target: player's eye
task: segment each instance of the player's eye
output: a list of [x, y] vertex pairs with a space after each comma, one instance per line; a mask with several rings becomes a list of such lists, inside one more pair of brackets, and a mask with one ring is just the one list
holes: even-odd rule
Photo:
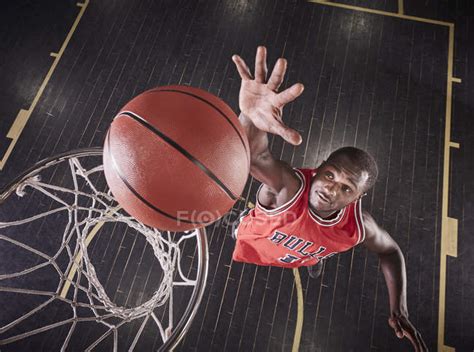
[[327, 171], [329, 172], [326, 172], [326, 176], [327, 178], [332, 180], [334, 177], [334, 176], [331, 172]]
[[351, 188], [347, 186], [343, 186], [342, 189], [344, 193], [351, 193], [352, 191], [352, 189]]

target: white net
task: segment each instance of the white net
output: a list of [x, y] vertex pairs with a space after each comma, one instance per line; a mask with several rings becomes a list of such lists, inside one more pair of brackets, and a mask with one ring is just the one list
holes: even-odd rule
[[[49, 336], [62, 335], [60, 350], [80, 348], [86, 350], [123, 349], [134, 350], [139, 344], [145, 330], [159, 332], [160, 342], [153, 341], [153, 348], [170, 349], [178, 343], [189, 326], [203, 293], [207, 269], [207, 246], [203, 229], [183, 234], [162, 232], [144, 225], [122, 211], [110, 193], [106, 191], [99, 149], [90, 149], [71, 153], [41, 163], [23, 176], [2, 194], [0, 233], [0, 256], [4, 254], [0, 269], [0, 294], [4, 293], [10, 296], [0, 301], [4, 305], [10, 298], [28, 302], [21, 313], [7, 314], [0, 319], [0, 345], [14, 344], [36, 335], [60, 329], [58, 333]], [[121, 265], [113, 264], [115, 268], [99, 275], [90, 248], [92, 243], [98, 241], [98, 233], [107, 233], [119, 231], [120, 236], [133, 236], [135, 247], [140, 243], [143, 248], [137, 266], [145, 261], [144, 255], [152, 253], [159, 266], [147, 274], [159, 278], [157, 285], [153, 290], [142, 288], [140, 299], [128, 299], [134, 294], [129, 292], [122, 304], [116, 303], [120, 296], [120, 284], [114, 295], [115, 301], [101, 282], [113, 281], [113, 275], [126, 272], [128, 263], [132, 261], [131, 256]], [[31, 197], [24, 208], [7, 205], [6, 200], [13, 198], [12, 192], [23, 198], [26, 194]], [[83, 330], [77, 327], [86, 322], [97, 324], [102, 328], [87, 334], [89, 341], [85, 341]], [[59, 302], [68, 307], [66, 315], [63, 307], [46, 318], [40, 314]], [[181, 302], [189, 302], [184, 307], [180, 305], [178, 314], [173, 307], [173, 301], [177, 296]], [[183, 291], [176, 296], [176, 287], [187, 287], [188, 298]], [[39, 286], [36, 281], [46, 276], [47, 285]], [[13, 252], [17, 253], [15, 266], [8, 257]], [[121, 244], [118, 248], [117, 255], [109, 260], [119, 261]], [[133, 276], [132, 292], [138, 276], [137, 269]], [[183, 248], [188, 253], [186, 262], [182, 260]], [[94, 248], [96, 255], [102, 251], [97, 244]], [[45, 173], [49, 180], [44, 182], [41, 173]], [[36, 231], [47, 235], [30, 235]], [[120, 338], [122, 330], [128, 338]], [[11, 219], [19, 213], [24, 217]], [[45, 286], [54, 287], [46, 291]]]

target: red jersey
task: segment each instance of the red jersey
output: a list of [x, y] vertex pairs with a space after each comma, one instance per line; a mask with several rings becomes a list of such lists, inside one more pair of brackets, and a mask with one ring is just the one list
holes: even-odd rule
[[242, 262], [291, 268], [314, 265], [320, 260], [350, 249], [364, 240], [364, 228], [362, 219], [361, 200], [355, 201], [339, 211], [333, 219], [326, 220], [318, 216], [309, 206], [309, 196], [312, 178], [318, 170], [310, 169], [295, 169], [297, 175], [301, 181], [301, 186], [293, 198], [286, 203], [274, 209], [268, 209], [258, 203], [258, 190], [256, 207], [240, 219], [240, 223], [237, 229], [236, 245], [233, 254], [233, 260]]

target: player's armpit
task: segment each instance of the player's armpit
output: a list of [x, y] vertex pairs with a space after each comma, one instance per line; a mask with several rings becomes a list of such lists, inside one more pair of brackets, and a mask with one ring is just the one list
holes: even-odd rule
[[378, 254], [389, 254], [400, 250], [398, 245], [388, 233], [384, 229], [380, 227], [369, 213], [363, 210], [363, 217], [365, 233], [365, 238], [362, 244], [369, 249], [369, 250]]
[[275, 160], [270, 153], [268, 157], [261, 158], [258, 162], [251, 164], [251, 175], [256, 179], [264, 184], [264, 185], [258, 194], [258, 200], [261, 205], [268, 208], [276, 208], [292, 199], [293, 197], [298, 191], [301, 185], [301, 181], [296, 174], [296, 172], [291, 166], [284, 162], [279, 160]]

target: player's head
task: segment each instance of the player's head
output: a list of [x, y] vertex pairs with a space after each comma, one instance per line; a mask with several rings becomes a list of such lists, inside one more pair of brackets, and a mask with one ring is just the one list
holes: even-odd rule
[[344, 207], [364, 195], [375, 183], [378, 173], [377, 165], [373, 157], [365, 151], [354, 147], [344, 147], [335, 151], [320, 165], [311, 185], [310, 202], [312, 207], [323, 215], [332, 213]]

